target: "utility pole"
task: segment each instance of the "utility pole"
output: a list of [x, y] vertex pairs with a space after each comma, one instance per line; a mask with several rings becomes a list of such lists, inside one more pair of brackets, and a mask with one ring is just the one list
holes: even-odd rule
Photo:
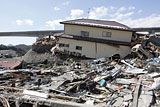
[[89, 7], [87, 14], [88, 13], [87, 18], [88, 20], [90, 12], [90, 8]]

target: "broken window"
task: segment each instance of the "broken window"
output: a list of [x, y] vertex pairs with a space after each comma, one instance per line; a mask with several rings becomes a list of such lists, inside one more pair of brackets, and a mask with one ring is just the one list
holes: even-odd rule
[[103, 37], [111, 37], [112, 33], [110, 32], [103, 31], [102, 34]]
[[61, 43], [60, 42], [59, 47], [69, 47], [69, 44], [65, 44]]
[[82, 46], [76, 46], [76, 50], [82, 50]]
[[85, 31], [81, 31], [81, 36], [85, 37], [89, 37], [89, 32]]

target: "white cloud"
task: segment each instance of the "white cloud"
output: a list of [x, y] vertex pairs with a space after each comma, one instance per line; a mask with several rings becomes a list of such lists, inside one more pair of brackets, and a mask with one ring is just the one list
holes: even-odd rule
[[132, 10], [137, 9], [133, 6], [128, 7], [129, 10]]
[[46, 26], [50, 28], [55, 30], [57, 26], [63, 26], [59, 23], [64, 20], [60, 19], [57, 19], [59, 20], [49, 21], [47, 21], [46, 24]]
[[126, 7], [120, 7], [117, 12], [121, 12], [126, 10]]
[[83, 15], [84, 11], [79, 9], [74, 9], [76, 10], [71, 10], [70, 16], [71, 14], [71, 19], [77, 18], [78, 17], [82, 15]]
[[135, 12], [122, 13], [117, 13], [119, 12], [109, 15], [115, 20], [116, 20], [120, 21], [129, 17], [133, 15], [134, 13]]
[[[132, 17], [143, 12], [142, 10], [137, 10], [134, 6], [126, 7], [112, 7], [114, 6], [106, 7], [102, 6], [100, 7], [95, 7], [90, 11], [89, 16], [90, 19], [96, 19], [113, 20], [122, 23], [130, 27], [159, 27], [160, 25], [160, 14], [153, 14], [146, 17], [136, 18]], [[49, 21], [46, 22], [46, 26], [51, 28], [54, 29], [60, 26], [59, 22], [66, 20], [74, 19], [79, 18], [84, 14], [84, 11], [79, 9], [74, 9], [76, 10], [71, 10], [71, 12], [69, 16], [64, 18], [63, 20], [61, 19], [57, 20]], [[17, 24], [21, 25], [22, 24], [21, 20], [17, 20]], [[61, 26], [63, 26], [62, 24]]]
[[153, 14], [151, 15], [143, 18], [131, 19], [133, 18], [128, 18], [128, 19], [123, 21], [123, 23], [131, 27], [159, 27], [160, 23], [160, 15]]
[[65, 6], [66, 6], [70, 4], [70, 2], [68, 1], [65, 2], [61, 4]]
[[33, 25], [33, 21], [30, 19], [26, 19], [25, 18], [24, 23], [28, 25]]
[[76, 10], [71, 10], [70, 16], [65, 18], [64, 20], [60, 19], [56, 20], [52, 20], [48, 21], [44, 24], [46, 24], [46, 27], [53, 29], [55, 29], [61, 26], [63, 26], [63, 25], [59, 23], [65, 20], [68, 20], [73, 19], [80, 18], [81, 15], [83, 15], [84, 11], [79, 9], [74, 9]]
[[111, 10], [115, 10], [117, 8], [113, 6], [110, 6], [109, 9]]
[[[108, 15], [109, 17], [110, 15], [110, 19], [113, 20], [114, 20], [127, 25], [131, 27], [159, 27], [160, 25], [160, 14], [153, 14], [146, 17], [136, 18], [131, 17], [134, 15], [135, 17], [138, 13], [139, 14], [143, 12], [142, 10], [138, 10], [138, 12], [134, 6], [129, 6], [131, 7], [123, 7], [117, 8], [112, 12], [111, 13], [109, 12]], [[110, 11], [111, 10], [107, 10], [109, 11]], [[129, 10], [126, 10], [127, 9]]]
[[29, 19], [25, 19], [21, 20], [19, 19], [15, 21], [17, 25], [33, 25], [33, 20]]
[[23, 24], [22, 23], [22, 20], [16, 20], [16, 24], [19, 25]]
[[61, 8], [55, 7], [54, 6], [54, 11], [59, 11], [60, 9]]
[[140, 15], [143, 11], [142, 10], [138, 10], [138, 12]]
[[100, 7], [95, 8], [94, 6], [93, 10], [91, 10], [89, 14], [89, 18], [94, 19], [99, 19], [105, 16], [106, 14], [107, 16], [107, 13], [108, 9], [106, 7], [102, 6]]

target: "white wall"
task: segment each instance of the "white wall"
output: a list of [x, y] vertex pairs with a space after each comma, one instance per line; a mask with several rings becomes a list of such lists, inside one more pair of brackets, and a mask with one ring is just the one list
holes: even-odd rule
[[[95, 58], [96, 54], [95, 56], [95, 43], [91, 42], [76, 40], [72, 39], [60, 38], [59, 39], [58, 43], [60, 43], [69, 44], [69, 48], [63, 48], [71, 52], [77, 52], [81, 53], [81, 54], [86, 56], [87, 57]], [[82, 50], [76, 50], [76, 46], [82, 46]]]
[[[74, 36], [79, 36], [81, 35], [81, 31], [88, 31], [89, 33], [89, 37], [104, 39], [110, 40], [114, 40], [127, 42], [131, 42], [132, 32], [126, 31], [114, 30], [101, 28], [89, 27], [85, 26], [73, 25], [64, 24], [64, 26], [65, 34], [76, 35]], [[109, 32], [113, 32], [112, 33], [111, 37], [103, 37], [102, 34], [103, 31]]]
[[105, 57], [105, 56], [109, 57], [113, 55], [114, 54], [116, 54], [120, 52], [120, 50], [119, 46], [115, 47], [117, 46], [106, 45], [108, 44], [97, 43], [97, 51], [98, 51], [96, 56], [97, 58], [101, 57]]
[[[115, 54], [120, 54], [122, 58], [123, 57], [124, 57], [130, 53], [130, 47], [128, 46], [121, 46], [123, 45], [118, 46], [114, 46], [101, 43], [90, 42], [86, 41], [77, 40], [64, 38], [59, 38], [58, 44], [59, 43], [69, 44], [69, 48], [63, 48], [71, 52], [77, 52], [82, 53], [80, 54], [87, 56], [85, 57], [96, 58], [105, 57], [109, 57]], [[77, 47], [75, 46], [82, 46], [82, 51], [74, 49]]]
[[129, 54], [131, 54], [131, 47], [129, 46], [124, 46], [120, 45], [120, 54], [122, 58]]

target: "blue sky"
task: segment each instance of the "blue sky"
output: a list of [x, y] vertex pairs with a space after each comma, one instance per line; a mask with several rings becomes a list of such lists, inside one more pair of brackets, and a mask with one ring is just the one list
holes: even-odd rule
[[[71, 19], [82, 18], [100, 19], [107, 20], [114, 20], [127, 25], [131, 27], [160, 27], [160, 5], [159, 7], [160, 1], [158, 0], [104, 0], [1, 0], [0, 3], [0, 32], [19, 31], [25, 31], [44, 30], [63, 29], [63, 25], [60, 25], [59, 22], [62, 21]], [[0, 40], [0, 44], [14, 44], [14, 45], [23, 43], [26, 44], [31, 44], [35, 42], [35, 38], [23, 37], [20, 38], [16, 37], [1, 37]]]

